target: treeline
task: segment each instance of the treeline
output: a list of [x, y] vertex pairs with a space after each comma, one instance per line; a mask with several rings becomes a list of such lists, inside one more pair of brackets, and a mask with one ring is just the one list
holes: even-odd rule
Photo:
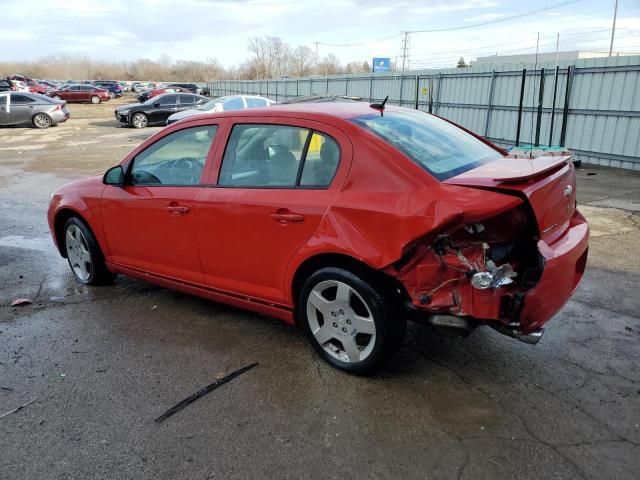
[[318, 75], [331, 75], [347, 73], [362, 73], [371, 71], [368, 62], [353, 62], [343, 65], [335, 55], [330, 53], [322, 58], [316, 58], [316, 51], [307, 46], [292, 47], [277, 37], [266, 36], [250, 38], [248, 47], [249, 57], [244, 62], [234, 67], [226, 68], [214, 58], [209, 58], [205, 61], [174, 60], [165, 54], [156, 60], [144, 59], [118, 62], [102, 61], [83, 56], [63, 55], [46, 56], [35, 61], [12, 62], [0, 61], [0, 77], [16, 74], [22, 74], [34, 78], [44, 78], [66, 80], [104, 79], [135, 80], [188, 81], [202, 82], [223, 79], [256, 79]]

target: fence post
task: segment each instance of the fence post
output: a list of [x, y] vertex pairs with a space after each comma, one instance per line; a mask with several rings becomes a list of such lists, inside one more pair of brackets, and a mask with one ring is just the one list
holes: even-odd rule
[[564, 105], [563, 112], [563, 117], [561, 131], [560, 145], [565, 146], [566, 135], [566, 131], [569, 109], [569, 104], [572, 87], [573, 78], [574, 70], [575, 66], [569, 66], [567, 69], [567, 75], [565, 95]]
[[345, 76], [345, 96], [348, 97], [348, 91], [349, 77], [347, 76]]
[[400, 79], [400, 89], [398, 103], [399, 106], [402, 106], [403, 88], [404, 80], [404, 76], [401, 72]]
[[543, 106], [544, 95], [545, 77], [545, 69], [541, 67], [540, 74], [539, 98], [538, 104], [536, 125], [535, 144], [536, 147], [540, 145], [540, 131], [542, 114]]
[[435, 104], [435, 112], [436, 116], [438, 114], [440, 93], [442, 81], [442, 74], [440, 71], [438, 74], [438, 84]]
[[433, 110], [433, 94], [432, 96], [433, 90], [433, 74], [429, 74], [429, 89], [428, 96], [429, 94], [428, 105], [428, 112], [431, 114]]
[[416, 76], [416, 81], [415, 100], [415, 109], [418, 110], [419, 108], [419, 98], [420, 80], [420, 76], [418, 73]]
[[373, 101], [372, 93], [373, 91], [373, 82], [374, 78], [372, 74], [370, 77], [369, 90], [369, 103], [372, 103]]
[[488, 98], [487, 111], [485, 120], [484, 137], [487, 137], [489, 129], [491, 112], [493, 100], [496, 75], [496, 71], [493, 69], [491, 78], [489, 94]]
[[516, 135], [515, 146], [519, 146], [520, 142], [520, 134], [521, 124], [523, 105], [526, 77], [526, 69], [523, 69], [522, 72], [521, 84], [519, 104], [518, 110], [517, 127]]
[[552, 109], [550, 122], [549, 141], [548, 145], [550, 146], [552, 145], [553, 133], [554, 121], [555, 113], [556, 99], [558, 79], [559, 72], [559, 68], [557, 65], [555, 71], [554, 84], [554, 88], [552, 105]]
[[326, 95], [330, 94], [329, 93], [329, 79], [327, 75], [326, 80]]
[[296, 98], [299, 97], [299, 78], [296, 78]]

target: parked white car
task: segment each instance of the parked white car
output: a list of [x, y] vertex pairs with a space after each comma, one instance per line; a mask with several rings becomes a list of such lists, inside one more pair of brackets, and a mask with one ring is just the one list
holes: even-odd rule
[[215, 98], [199, 107], [184, 111], [175, 113], [168, 117], [167, 124], [168, 125], [184, 118], [200, 114], [252, 108], [269, 107], [277, 102], [261, 96], [239, 95], [232, 95]]

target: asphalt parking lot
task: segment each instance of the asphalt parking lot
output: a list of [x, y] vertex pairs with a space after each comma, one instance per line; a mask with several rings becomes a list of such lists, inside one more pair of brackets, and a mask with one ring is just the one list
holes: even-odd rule
[[[113, 117], [114, 104], [129, 102], [130, 98], [97, 105], [70, 105], [72, 120], [51, 129], [0, 128], [0, 415], [36, 399], [23, 409], [0, 418], [0, 479], [144, 478], [309, 478], [532, 479], [637, 479], [640, 468], [640, 212], [640, 173], [586, 166], [578, 171], [578, 195], [582, 210], [591, 223], [593, 236], [587, 273], [575, 296], [551, 323], [537, 347], [520, 343], [482, 328], [466, 339], [443, 338], [425, 327], [411, 326], [405, 346], [394, 361], [372, 378], [355, 377], [336, 371], [320, 360], [300, 332], [275, 320], [121, 277], [110, 287], [84, 287], [75, 282], [65, 260], [59, 257], [50, 240], [45, 216], [50, 193], [66, 181], [105, 171], [159, 127], [143, 129], [119, 128]], [[157, 425], [153, 420], [170, 407], [219, 377], [254, 361], [260, 365]], [[34, 303], [20, 307], [9, 306], [13, 299], [26, 296]]]

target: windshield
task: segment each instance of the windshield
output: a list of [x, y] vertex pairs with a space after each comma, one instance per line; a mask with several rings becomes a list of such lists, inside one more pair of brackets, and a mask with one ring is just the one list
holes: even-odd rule
[[375, 113], [353, 118], [351, 121], [379, 136], [401, 151], [440, 181], [450, 178], [501, 157], [501, 153], [459, 128], [441, 119], [423, 112], [407, 110], [408, 111], [392, 111], [384, 112], [384, 116]]

